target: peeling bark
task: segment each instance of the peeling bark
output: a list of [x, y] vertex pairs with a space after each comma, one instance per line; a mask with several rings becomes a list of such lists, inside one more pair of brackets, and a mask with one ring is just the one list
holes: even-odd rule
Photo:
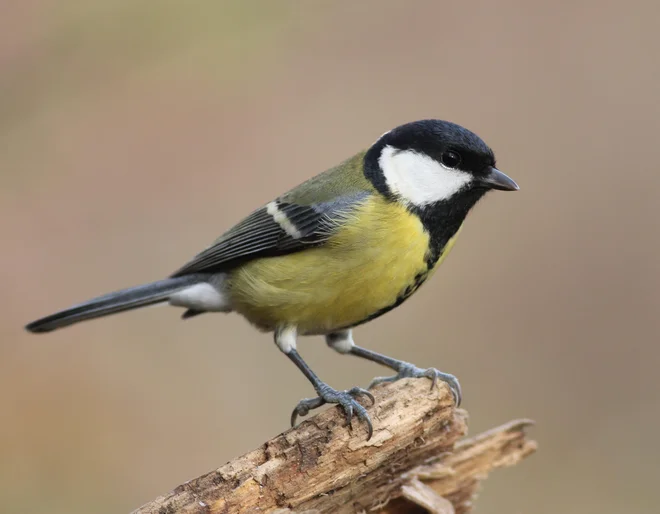
[[480, 481], [493, 469], [514, 465], [536, 450], [536, 443], [525, 438], [524, 428], [532, 423], [527, 420], [513, 421], [472, 438], [462, 439], [467, 431], [467, 412], [454, 408], [451, 394], [444, 384], [431, 391], [427, 380], [407, 379], [373, 388], [377, 406], [369, 409], [374, 425], [374, 436], [367, 442], [365, 427], [356, 419], [352, 428], [346, 426], [344, 415], [337, 407], [326, 410], [263, 444], [260, 448], [235, 459], [215, 470], [190, 481], [136, 510], [133, 514], [273, 513], [345, 513], [370, 512], [386, 514], [424, 512], [439, 514], [461, 514], [469, 511]]

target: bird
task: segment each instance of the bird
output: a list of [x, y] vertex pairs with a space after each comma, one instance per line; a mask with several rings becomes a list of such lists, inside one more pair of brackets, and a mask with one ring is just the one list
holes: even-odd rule
[[479, 136], [458, 124], [438, 119], [426, 119], [403, 124], [381, 135], [371, 146], [285, 193], [248, 215], [167, 278], [106, 294], [29, 323], [25, 328], [32, 333], [48, 332], [86, 320], [161, 303], [182, 308], [184, 320], [208, 312], [237, 313], [260, 331], [273, 333], [276, 346], [297, 366], [315, 389], [317, 396], [299, 401], [291, 416], [291, 422], [325, 404], [338, 404], [343, 408], [349, 427], [354, 414], [367, 426], [367, 440], [373, 436], [373, 426], [367, 408], [358, 401], [365, 397], [372, 405], [376, 402], [369, 390], [359, 387], [337, 391], [322, 380], [301, 357], [296, 344], [300, 336], [323, 335], [328, 346], [339, 353], [360, 357], [392, 369], [395, 375], [375, 378], [369, 387], [403, 378], [429, 378], [434, 387], [438, 380], [448, 385], [457, 406], [463, 397], [457, 377], [434, 368], [425, 369], [354, 344], [353, 329], [386, 314], [409, 298], [432, 276], [453, 247], [469, 211], [490, 190], [516, 191], [519, 185], [497, 168], [493, 151]]

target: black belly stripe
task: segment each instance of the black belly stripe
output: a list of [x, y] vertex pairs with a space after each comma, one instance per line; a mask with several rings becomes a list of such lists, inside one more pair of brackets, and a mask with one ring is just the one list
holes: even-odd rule
[[[352, 327], [360, 325], [379, 317], [397, 307], [416, 292], [419, 287], [423, 284], [428, 277], [430, 271], [433, 267], [433, 264], [424, 272], [418, 273], [415, 277], [413, 283], [408, 285], [397, 297], [395, 301], [391, 304], [378, 310], [363, 320], [351, 326]], [[343, 327], [347, 329], [351, 327]], [[428, 261], [427, 262], [427, 266], [429, 266]], [[437, 262], [436, 258], [435, 262]]]
[[395, 301], [391, 304], [378, 310], [359, 322], [349, 327], [342, 327], [345, 329], [357, 326], [368, 322], [383, 315], [402, 304], [406, 300], [415, 293], [426, 280], [433, 269], [444, 252], [444, 249], [449, 240], [453, 237], [460, 226], [460, 224], [450, 235], [446, 234], [441, 238], [435, 238], [431, 235], [430, 245], [425, 259], [426, 269], [425, 271], [417, 273], [412, 283], [407, 286], [404, 290], [400, 292]]
[[[415, 293], [426, 280], [433, 269], [444, 252], [444, 246], [439, 248], [436, 241], [436, 245], [431, 244], [425, 259], [426, 271], [418, 273], [415, 277], [413, 283], [408, 285], [397, 297], [395, 301], [391, 304], [378, 310], [353, 326], [357, 326], [368, 322], [383, 315], [402, 304], [406, 300]], [[455, 233], [449, 237], [443, 238], [445, 246], [448, 241]], [[431, 242], [434, 242], [432, 237]]]
[[[410, 211], [419, 217], [429, 236], [429, 247], [426, 259], [426, 271], [417, 274], [412, 284], [408, 285], [397, 297], [393, 303], [380, 309], [356, 324], [342, 328], [346, 329], [366, 323], [385, 314], [400, 305], [416, 291], [424, 282], [443, 254], [447, 244], [457, 233], [469, 211], [485, 193], [487, 189], [471, 188], [456, 195], [448, 201], [442, 201], [427, 207], [411, 207]], [[395, 201], [387, 187], [381, 173], [378, 173], [379, 167], [373, 150], [375, 146], [365, 156], [365, 175], [374, 185], [378, 191], [386, 197]]]

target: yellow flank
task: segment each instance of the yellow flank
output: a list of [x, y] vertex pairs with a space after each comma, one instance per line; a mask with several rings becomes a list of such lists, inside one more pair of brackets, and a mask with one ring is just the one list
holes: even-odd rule
[[[299, 334], [319, 334], [354, 325], [395, 303], [408, 287], [410, 295], [429, 274], [425, 258], [428, 252], [429, 238], [420, 220], [398, 204], [376, 195], [370, 197], [346, 219], [342, 227], [322, 246], [283, 256], [255, 259], [232, 271], [229, 284], [232, 303], [235, 311], [245, 316], [251, 323], [264, 330], [273, 330], [280, 326], [297, 326]], [[435, 268], [439, 265], [453, 245], [456, 235], [447, 245]]]

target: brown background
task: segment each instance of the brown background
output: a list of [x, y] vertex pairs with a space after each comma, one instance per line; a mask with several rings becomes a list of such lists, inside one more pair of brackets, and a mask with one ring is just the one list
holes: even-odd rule
[[[313, 394], [309, 385], [266, 336], [255, 331], [237, 316], [207, 315], [182, 323], [174, 309], [147, 309], [39, 337], [22, 332], [24, 322], [97, 294], [167, 275], [253, 208], [368, 145], [387, 129], [413, 119], [436, 116], [459, 122], [483, 136], [496, 150], [500, 167], [521, 184], [520, 194], [493, 193], [474, 210], [458, 245], [434, 279], [401, 308], [356, 332], [356, 339], [367, 347], [457, 374], [462, 382], [473, 433], [514, 417], [534, 417], [541, 452], [517, 468], [496, 474], [477, 502], [480, 513], [648, 513], [656, 511], [660, 419], [657, 378], [660, 293], [658, 209], [659, 67], [658, 2], [543, 2], [257, 1], [23, 0], [0, 4], [0, 256], [0, 512], [122, 513], [252, 448], [287, 427], [289, 413], [299, 398]], [[302, 351], [321, 376], [337, 387], [364, 385], [383, 369], [332, 353], [318, 337], [302, 341]]]

